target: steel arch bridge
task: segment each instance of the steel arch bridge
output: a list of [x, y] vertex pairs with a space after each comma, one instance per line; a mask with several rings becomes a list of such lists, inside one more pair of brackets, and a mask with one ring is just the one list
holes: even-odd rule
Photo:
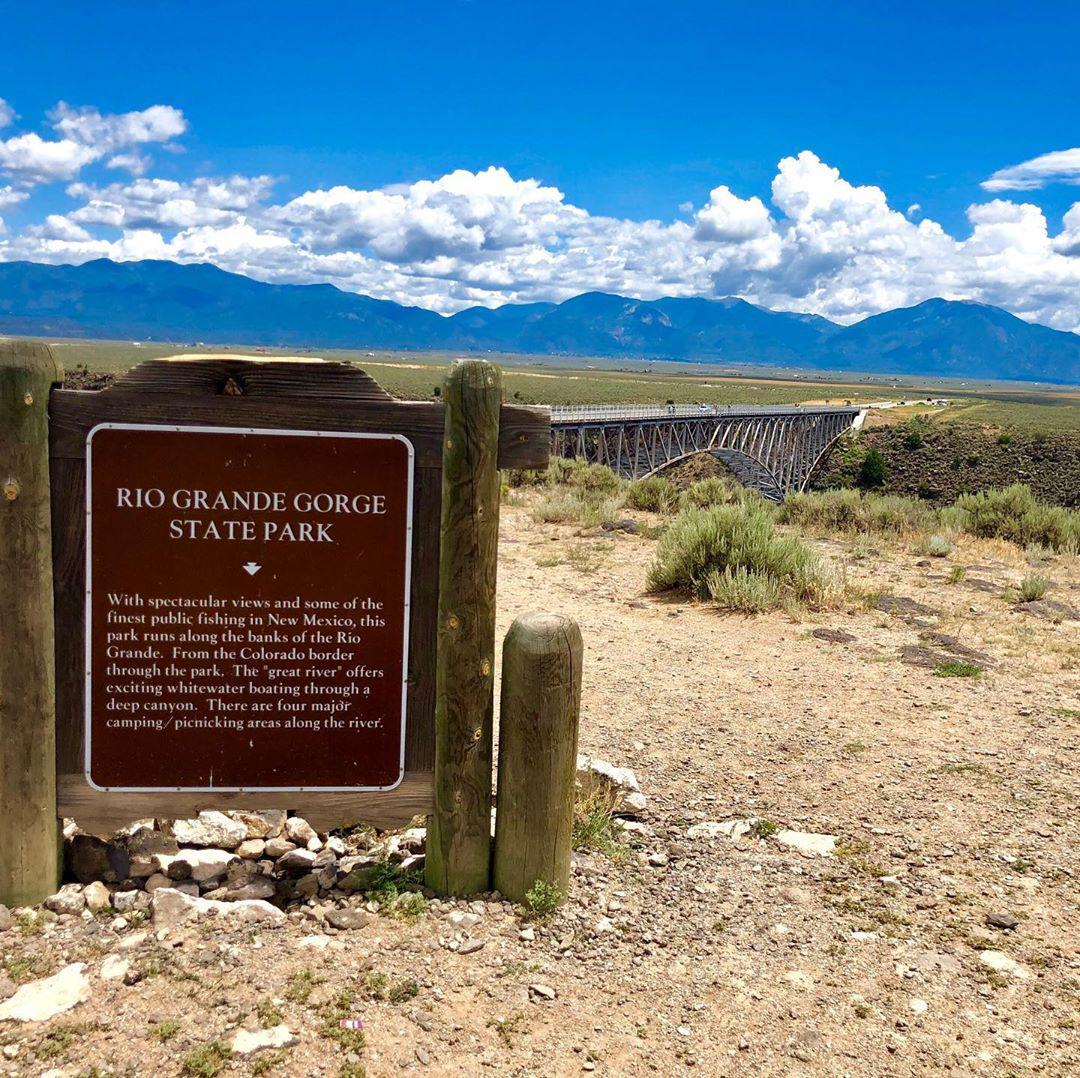
[[606, 465], [624, 478], [637, 479], [655, 474], [679, 460], [701, 453], [710, 453], [729, 467], [739, 481], [775, 501], [805, 489], [813, 470], [833, 443], [848, 431], [861, 429], [867, 409], [856, 406], [699, 406], [650, 405], [644, 406], [554, 406], [551, 410], [551, 455]]

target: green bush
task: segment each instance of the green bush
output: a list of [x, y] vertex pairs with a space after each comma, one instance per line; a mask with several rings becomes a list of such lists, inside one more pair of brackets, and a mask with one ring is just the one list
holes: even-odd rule
[[620, 491], [627, 486], [627, 482], [606, 466], [599, 464], [588, 464], [576, 459], [566, 471], [566, 477], [562, 480], [573, 488], [594, 493], [612, 494]]
[[1051, 581], [1046, 577], [1039, 574], [1031, 574], [1022, 580], [1018, 589], [1018, 602], [1025, 603], [1040, 600], [1045, 596], [1051, 585]]
[[779, 606], [807, 606], [821, 609], [836, 600], [839, 590], [836, 581], [809, 548], [797, 538], [777, 534], [770, 513], [758, 507], [728, 504], [705, 509], [690, 508], [683, 511], [659, 539], [657, 558], [648, 575], [648, 587], [654, 592], [677, 590], [735, 609], [767, 609]]
[[910, 450], [917, 450], [925, 444], [926, 437], [931, 429], [931, 421], [924, 416], [913, 416], [904, 426], [905, 433], [904, 442], [905, 447]]
[[862, 494], [858, 490], [841, 489], [792, 495], [779, 507], [778, 517], [779, 521], [813, 532], [875, 533], [898, 534], [925, 531], [934, 524], [934, 511], [917, 500], [890, 495]]
[[519, 915], [526, 919], [538, 921], [547, 921], [554, 915], [567, 896], [553, 883], [538, 878], [526, 893], [523, 905], [519, 910]]
[[634, 509], [664, 514], [675, 512], [679, 505], [681, 495], [679, 489], [668, 479], [657, 475], [632, 482], [628, 486], [626, 494], [626, 505]]
[[766, 509], [769, 503], [765, 502], [756, 491], [742, 486], [732, 480], [718, 476], [712, 476], [693, 482], [683, 493], [683, 506], [705, 508], [718, 505], [737, 504], [747, 505], [754, 504]]
[[978, 665], [964, 660], [947, 659], [937, 664], [932, 671], [934, 676], [943, 677], [954, 677], [977, 678], [981, 676], [983, 670]]
[[887, 476], [887, 469], [884, 457], [878, 449], [871, 448], [861, 463], [859, 473], [859, 484], [865, 488], [879, 488], [884, 486]]
[[953, 517], [961, 529], [979, 537], [1005, 539], [1023, 546], [1037, 544], [1059, 551], [1076, 552], [1080, 545], [1080, 512], [1039, 502], [1026, 484], [1015, 484], [1008, 487], [962, 495], [957, 501]]

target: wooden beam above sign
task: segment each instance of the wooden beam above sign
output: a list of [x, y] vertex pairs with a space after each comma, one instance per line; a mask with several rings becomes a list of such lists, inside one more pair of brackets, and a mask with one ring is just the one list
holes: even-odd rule
[[[211, 359], [199, 356], [144, 361], [103, 391], [55, 390], [50, 404], [51, 457], [65, 459], [85, 458], [85, 433], [99, 422], [209, 422], [230, 427], [258, 425], [346, 431], [373, 428], [409, 435], [417, 451], [417, 467], [441, 466], [444, 407], [440, 401], [411, 402], [394, 399], [364, 370], [346, 363], [313, 359], [291, 360], [233, 356]], [[549, 458], [550, 410], [545, 406], [501, 405], [498, 466], [503, 469], [545, 468]], [[333, 415], [326, 414], [326, 401], [334, 401]]]

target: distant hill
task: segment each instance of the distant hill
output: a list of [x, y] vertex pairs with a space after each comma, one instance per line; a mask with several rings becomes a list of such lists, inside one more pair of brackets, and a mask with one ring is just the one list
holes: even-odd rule
[[902, 308], [869, 317], [825, 341], [817, 352], [826, 366], [844, 369], [998, 379], [1010, 379], [1080, 383], [1080, 335], [1058, 331], [1022, 320], [999, 308], [974, 302], [931, 299], [910, 308]]
[[37, 264], [24, 262], [0, 263], [0, 333], [143, 340], [142, 339], [346, 347], [427, 348], [446, 331], [445, 318], [433, 312], [342, 291], [330, 285], [270, 285], [205, 264], [183, 265], [165, 261], [114, 262], [99, 259], [79, 266]]
[[1080, 383], [1080, 336], [1025, 322], [998, 308], [975, 303], [932, 299], [913, 307], [886, 312], [845, 328], [817, 316], [771, 311], [739, 299], [665, 298], [648, 302], [594, 291], [564, 301], [468, 309], [450, 316], [342, 291], [330, 285], [270, 285], [204, 264], [184, 265], [161, 261], [115, 263], [101, 259], [76, 266], [0, 262], [0, 334], [349, 348], [436, 349], [688, 359], [729, 364], [779, 365], [987, 379], [1017, 379]]

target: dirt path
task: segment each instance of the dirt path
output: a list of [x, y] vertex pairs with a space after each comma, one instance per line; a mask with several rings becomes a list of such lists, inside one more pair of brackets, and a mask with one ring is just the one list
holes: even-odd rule
[[[434, 904], [414, 923], [380, 917], [356, 932], [327, 931], [314, 908], [278, 930], [225, 932], [210, 925], [124, 947], [135, 929], [112, 929], [107, 919], [66, 918], [37, 931], [0, 933], [8, 977], [41, 976], [75, 960], [89, 963], [92, 999], [46, 1025], [0, 1026], [0, 1074], [177, 1074], [194, 1053], [277, 1014], [300, 1041], [292, 1047], [222, 1063], [223, 1073], [469, 1075], [754, 1075], [1069, 1074], [1080, 1068], [1077, 797], [1080, 791], [1080, 624], [1019, 612], [1000, 595], [1027, 570], [1011, 547], [967, 544], [946, 561], [890, 550], [852, 560], [849, 542], [821, 543], [855, 581], [910, 601], [799, 622], [780, 614], [744, 619], [642, 594], [654, 543], [639, 536], [534, 524], [520, 504], [504, 507], [499, 633], [525, 608], [557, 610], [580, 620], [586, 647], [582, 750], [635, 769], [650, 805], [625, 857], [578, 852], [570, 904], [548, 925], [527, 926], [500, 902]], [[906, 646], [910, 660], [964, 647], [988, 656], [983, 678], [944, 678], [899, 657]], [[781, 844], [776, 827], [838, 837], [834, 856], [807, 856]], [[1080, 568], [1060, 558], [1048, 567], [1058, 601], [1080, 607]], [[128, 954], [145, 975], [134, 984], [99, 979], [109, 953]], [[764, 821], [736, 839], [696, 825], [748, 818]], [[363, 1017], [366, 1042], [362, 1051], [339, 1031], [342, 1013]], [[987, 925], [988, 914], [1018, 921], [1013, 931]], [[955, 563], [970, 567], [963, 583], [945, 582]], [[841, 630], [847, 641], [816, 638], [814, 629]]]

